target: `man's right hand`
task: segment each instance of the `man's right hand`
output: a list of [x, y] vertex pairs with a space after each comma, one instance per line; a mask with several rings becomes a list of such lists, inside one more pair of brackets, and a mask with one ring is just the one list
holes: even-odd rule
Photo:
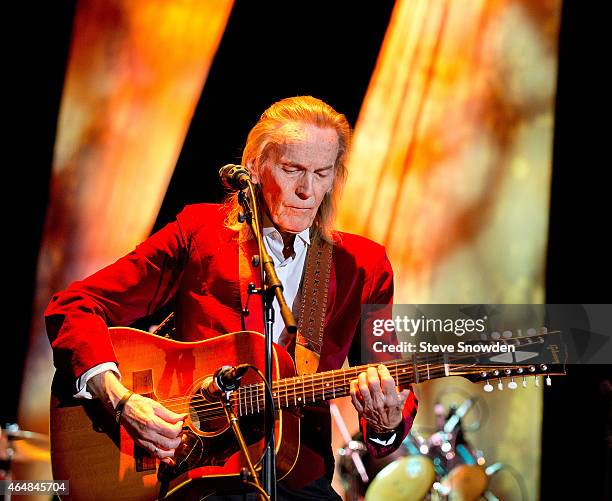
[[[187, 414], [178, 414], [169, 410], [159, 403], [149, 398], [134, 394], [126, 402], [121, 415], [121, 423], [138, 445], [149, 451], [166, 463], [172, 465], [175, 451], [181, 442], [181, 433]], [[106, 371], [91, 378], [87, 384], [89, 391], [114, 410], [121, 399], [128, 391], [120, 382], [114, 372]]]

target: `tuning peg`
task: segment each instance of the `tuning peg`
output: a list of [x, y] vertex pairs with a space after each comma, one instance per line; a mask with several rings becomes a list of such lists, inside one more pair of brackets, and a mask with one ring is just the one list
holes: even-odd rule
[[493, 391], [493, 386], [489, 383], [488, 378], [485, 382], [487, 383], [484, 386], [484, 391], [488, 393]]
[[513, 376], [508, 384], [508, 388], [511, 390], [513, 390], [517, 388], [517, 384], [514, 380], [514, 378]]
[[527, 386], [527, 381], [525, 376], [523, 376], [522, 379], [522, 386], [525, 388], [527, 388], [528, 384]]
[[546, 378], [546, 384], [547, 386], [551, 386], [552, 385], [552, 381], [549, 375], [547, 375]]
[[498, 382], [497, 387], [499, 391], [501, 391], [505, 388], [504, 387], [503, 383], [501, 379], [502, 378], [498, 379]]
[[539, 380], [538, 376], [536, 376], [534, 377], [535, 381], [535, 386], [537, 387], [541, 386], [539, 384]]

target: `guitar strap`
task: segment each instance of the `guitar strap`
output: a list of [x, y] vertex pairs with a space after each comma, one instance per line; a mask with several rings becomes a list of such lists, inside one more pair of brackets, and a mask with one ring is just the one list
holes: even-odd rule
[[307, 253], [301, 292], [301, 303], [299, 312], [298, 331], [296, 336], [295, 353], [295, 361], [298, 374], [311, 374], [317, 371], [323, 342], [324, 326], [328, 295], [329, 282], [331, 269], [333, 245], [321, 239], [317, 239], [311, 245]]

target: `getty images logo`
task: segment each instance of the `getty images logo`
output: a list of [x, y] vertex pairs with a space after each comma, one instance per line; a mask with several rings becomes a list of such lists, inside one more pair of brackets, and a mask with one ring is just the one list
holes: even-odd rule
[[459, 337], [467, 333], [483, 333], [486, 328], [487, 315], [476, 319], [427, 318], [423, 315], [419, 318], [413, 318], [406, 316], [397, 315], [394, 319], [374, 319], [372, 334], [379, 337], [391, 332], [401, 333], [405, 333], [413, 337], [418, 333], [452, 333]]

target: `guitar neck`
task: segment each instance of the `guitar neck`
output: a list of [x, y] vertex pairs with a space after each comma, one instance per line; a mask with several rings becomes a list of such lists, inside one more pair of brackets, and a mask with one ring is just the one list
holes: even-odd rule
[[[511, 377], [511, 389], [516, 388], [515, 377], [522, 378], [525, 387], [525, 376], [547, 375], [547, 384], [550, 380], [549, 375], [563, 375], [563, 371], [559, 372], [544, 364], [498, 363], [482, 363], [477, 356], [455, 354], [415, 355], [408, 359], [384, 362], [397, 386], [410, 384], [453, 375], [462, 376], [474, 382], [482, 381], [486, 382], [485, 391], [491, 391], [489, 380], [498, 380], [501, 386], [501, 378]], [[289, 408], [318, 403], [350, 394], [350, 382], [358, 377], [359, 373], [365, 371], [370, 367], [377, 367], [378, 363], [364, 365], [288, 378], [273, 382], [272, 390], [275, 409]], [[231, 397], [240, 415], [255, 414], [263, 410], [265, 398], [263, 383], [242, 386]], [[548, 342], [559, 343], [554, 345], [559, 354], [565, 350], [558, 351], [562, 344], [557, 341], [560, 333], [554, 332], [497, 341], [489, 341], [491, 345], [501, 343], [523, 349]], [[552, 363], [562, 363], [561, 359]]]
[[[377, 367], [378, 364], [368, 364], [348, 368], [288, 378], [273, 382], [272, 391], [276, 409], [290, 408], [324, 401], [350, 395], [350, 381], [356, 379], [359, 373], [370, 367]], [[445, 376], [447, 372], [443, 364], [425, 364], [421, 366], [405, 360], [400, 360], [385, 363], [397, 386]], [[264, 390], [263, 383], [242, 386], [232, 397], [235, 401], [239, 415], [256, 414], [263, 410], [264, 400]]]
[[[358, 377], [359, 373], [366, 371], [370, 367], [377, 367], [378, 364], [369, 364], [313, 374], [299, 376], [282, 380], [274, 383], [273, 390], [275, 405], [279, 408], [320, 402], [349, 395], [351, 390], [350, 382]], [[405, 360], [399, 360], [385, 363], [397, 386], [416, 382], [414, 364]], [[444, 376], [444, 367], [432, 367], [426, 379]]]

